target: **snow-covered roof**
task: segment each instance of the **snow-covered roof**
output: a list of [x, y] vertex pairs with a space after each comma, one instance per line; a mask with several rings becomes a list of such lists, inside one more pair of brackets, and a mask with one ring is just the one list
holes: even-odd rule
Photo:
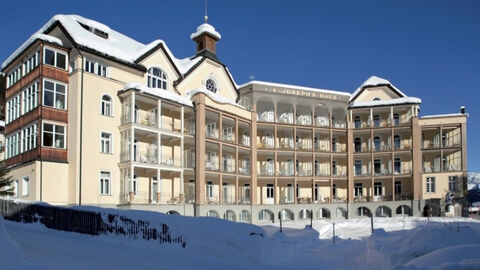
[[0, 121], [0, 127], [5, 127], [5, 121], [1, 120]]
[[419, 117], [422, 119], [429, 118], [434, 118], [451, 117], [464, 116], [468, 117], [470, 115], [467, 113], [452, 113], [450, 114], [445, 114], [429, 115]]
[[276, 83], [261, 81], [254, 80], [238, 86], [238, 88], [242, 88], [249, 85], [256, 84], [260, 84], [274, 87], [278, 87], [291, 88], [302, 90], [317, 92], [329, 94], [341, 95], [350, 97], [351, 94], [347, 92], [343, 92], [334, 90], [330, 90], [317, 88], [306, 87], [302, 86], [285, 84], [280, 83]]
[[179, 95], [173, 92], [159, 89], [157, 88], [150, 88], [142, 84], [134, 82], [130, 83], [125, 84], [123, 89], [124, 91], [132, 89], [134, 89], [142, 93], [146, 93], [157, 97], [178, 103], [184, 105], [192, 107], [194, 105], [193, 104], [190, 99], [187, 98]]
[[402, 97], [404, 98], [399, 98], [387, 100], [364, 101], [353, 102], [348, 106], [351, 108], [369, 107], [382, 106], [396, 105], [407, 104], [419, 104], [421, 103], [421, 99], [413, 97]]
[[197, 27], [196, 32], [191, 34], [191, 39], [194, 39], [204, 33], [207, 33], [211, 35], [217, 39], [221, 39], [221, 36], [219, 32], [217, 32], [213, 26], [207, 23], [203, 23]]
[[203, 88], [197, 88], [187, 92], [187, 96], [191, 99], [194, 96], [199, 93], [202, 93], [206, 95], [213, 100], [219, 103], [224, 104], [229, 104], [243, 109], [247, 109], [245, 107], [240, 105], [229, 99], [216, 94], [202, 87]]
[[398, 92], [398, 94], [402, 97], [408, 97], [403, 92], [396, 87], [389, 81], [385, 79], [375, 76], [371, 76], [371, 77], [367, 79], [364, 83], [361, 84], [351, 96], [350, 100], [352, 100], [356, 98], [365, 87], [374, 87], [380, 85], [387, 85], [391, 86], [394, 90]]
[[1, 69], [3, 69], [10, 63], [20, 54], [28, 47], [37, 40], [41, 40], [55, 44], [62, 46], [62, 41], [59, 39], [55, 37], [37, 32], [36, 32], [29, 38], [19, 47], [15, 50], [15, 52], [8, 57], [1, 65]]
[[[75, 43], [86, 48], [93, 50], [99, 53], [116, 59], [126, 63], [135, 64], [138, 59], [157, 45], [162, 44], [179, 71], [183, 75], [201, 59], [201, 57], [189, 59], [189, 57], [181, 59], [175, 58], [163, 40], [156, 40], [148, 44], [143, 44], [131, 38], [111, 29], [107, 26], [98, 22], [76, 15], [55, 15], [26, 42], [21, 46], [1, 65], [2, 70], [21, 53], [29, 45], [33, 42], [31, 38], [38, 38], [61, 45], [61, 41], [57, 38], [45, 34], [45, 32], [51, 28], [57, 22], [61, 24], [72, 38]], [[107, 38], [99, 36], [84, 28], [82, 24], [92, 29], [96, 29], [108, 34]]]

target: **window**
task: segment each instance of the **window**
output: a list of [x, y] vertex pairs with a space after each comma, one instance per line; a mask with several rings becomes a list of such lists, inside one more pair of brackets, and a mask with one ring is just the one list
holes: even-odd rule
[[374, 123], [374, 127], [380, 127], [380, 116], [378, 115], [374, 115], [373, 119]]
[[216, 93], [217, 90], [217, 86], [215, 81], [214, 80], [210, 78], [209, 80], [208, 78], [205, 85], [207, 90], [212, 92], [215, 93]]
[[210, 181], [207, 182], [206, 191], [206, 195], [207, 199], [212, 199], [213, 197], [213, 183]]
[[[402, 192], [402, 188], [401, 181], [395, 181], [394, 186], [395, 196], [401, 196]], [[398, 199], [400, 199], [399, 197]]]
[[7, 77], [7, 88], [8, 88], [13, 85], [18, 81], [21, 79], [22, 75], [22, 68], [20, 64], [15, 70], [8, 74]]
[[85, 62], [85, 68], [84, 66], [85, 71], [90, 73], [98, 75], [104, 77], [108, 77], [108, 68], [107, 66], [92, 60], [86, 59]]
[[26, 60], [23, 65], [25, 75], [29, 73], [31, 71], [36, 67], [38, 66], [39, 60], [39, 52], [37, 51]]
[[456, 192], [458, 191], [457, 187], [458, 177], [456, 176], [449, 176], [448, 185], [450, 193], [451, 192]]
[[398, 174], [402, 173], [401, 172], [401, 159], [399, 158], [395, 158], [394, 161], [394, 172]]
[[332, 175], [335, 176], [337, 175], [337, 170], [336, 161], [332, 161]]
[[19, 180], [17, 179], [15, 179], [13, 183], [14, 183], [13, 190], [14, 195], [13, 193], [14, 198], [15, 197], [18, 197], [18, 190]]
[[48, 80], [44, 80], [43, 95], [43, 105], [46, 106], [64, 110], [66, 109], [66, 85]]
[[382, 183], [380, 182], [375, 182], [374, 185], [374, 196], [382, 196], [383, 194], [383, 190]]
[[358, 176], [362, 174], [362, 161], [360, 160], [356, 160], [354, 161], [355, 175]]
[[376, 97], [372, 99], [374, 100], [372, 101], [378, 101], [382, 100], [378, 97]]
[[337, 147], [336, 138], [332, 138], [332, 150], [333, 152], [337, 152]]
[[46, 123], [44, 123], [43, 126], [43, 146], [46, 147], [65, 149], [65, 126], [58, 125]]
[[426, 180], [426, 192], [429, 193], [435, 193], [435, 177], [427, 177]]
[[111, 173], [107, 171], [101, 171], [100, 174], [100, 195], [111, 195]]
[[267, 198], [273, 199], [274, 195], [274, 185], [272, 184], [267, 184]]
[[104, 95], [102, 96], [101, 105], [101, 114], [107, 116], [112, 116], [112, 100], [110, 96], [108, 95]]
[[361, 152], [361, 138], [355, 138], [354, 143], [354, 148], [355, 152]]
[[378, 137], [374, 137], [374, 147], [375, 151], [381, 151], [381, 138], [377, 136]]
[[400, 119], [399, 114], [395, 113], [393, 116], [393, 122], [395, 126], [399, 126], [400, 124]]
[[54, 50], [49, 48], [45, 48], [44, 51], [44, 64], [45, 64], [59, 68], [64, 69], [66, 69], [67, 57], [65, 53]]
[[167, 90], [167, 77], [166, 73], [162, 70], [158, 68], [151, 68], [148, 70], [147, 81], [147, 86], [153, 88], [157, 88]]
[[363, 187], [362, 183], [355, 183], [354, 188], [354, 193], [355, 197], [362, 197], [363, 195]]
[[112, 153], [112, 134], [107, 132], [101, 132], [101, 139], [100, 143], [101, 153], [105, 153], [108, 154]]
[[6, 116], [6, 122], [7, 124], [11, 122], [12, 122], [20, 117], [21, 109], [21, 95], [20, 93], [9, 99], [6, 103], [6, 111], [7, 115]]
[[22, 196], [27, 196], [29, 193], [29, 177], [27, 176], [28, 177], [23, 177], [22, 186]]
[[401, 142], [400, 137], [399, 135], [395, 135], [394, 138], [394, 148], [397, 150], [401, 148]]
[[21, 133], [22, 139], [22, 147], [21, 152], [25, 152], [33, 149], [37, 147], [38, 129], [38, 124], [36, 123], [34, 124], [29, 126], [22, 129]]
[[360, 116], [356, 116], [354, 119], [354, 127], [357, 128], [361, 128], [361, 120]]
[[375, 159], [374, 162], [374, 173], [376, 174], [380, 174], [381, 172], [381, 160], [379, 159]]
[[6, 158], [10, 158], [15, 156], [19, 154], [20, 152], [20, 142], [21, 134], [20, 132], [16, 132], [6, 137]]
[[334, 198], [337, 198], [337, 186], [338, 185], [334, 184], [332, 186], [332, 193]]
[[38, 106], [39, 83], [35, 82], [26, 88], [22, 91], [23, 100], [22, 109], [22, 114], [24, 114], [32, 110]]

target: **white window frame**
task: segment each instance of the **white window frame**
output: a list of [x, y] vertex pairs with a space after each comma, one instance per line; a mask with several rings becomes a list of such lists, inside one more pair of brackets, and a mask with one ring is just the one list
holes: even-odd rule
[[[113, 154], [113, 134], [112, 132], [104, 131], [100, 131], [100, 153], [107, 154]], [[104, 149], [105, 142], [109, 142], [109, 151], [105, 152]], [[108, 140], [103, 138], [102, 134], [109, 134], [110, 136], [110, 138]]]
[[[109, 170], [100, 170], [99, 173], [99, 195], [104, 196], [111, 196], [112, 194], [112, 172]], [[108, 182], [107, 184], [108, 192], [105, 192], [105, 180], [109, 181]], [[102, 177], [102, 173], [108, 173], [109, 177], [107, 178]], [[101, 191], [103, 190], [103, 192]], [[103, 189], [102, 188], [103, 186]]]
[[[84, 62], [84, 70], [89, 73], [97, 75], [105, 78], [109, 78], [109, 66], [105, 64], [101, 63], [97, 61], [91, 60], [93, 59], [86, 58]], [[92, 64], [93, 66], [93, 70], [91, 70], [92, 68]]]
[[[168, 90], [169, 77], [168, 76], [166, 72], [161, 68], [157, 66], [152, 66], [148, 68], [147, 73], [147, 86], [150, 88], [160, 89], [164, 90]], [[153, 74], [153, 69], [156, 69], [160, 71], [161, 76], [157, 76]], [[155, 87], [151, 86], [153, 85], [152, 83], [155, 79]], [[160, 81], [161, 86], [157, 85]], [[164, 79], [162, 76], [163, 74], [165, 77]], [[165, 88], [164, 89], [163, 84], [165, 84]]]
[[[104, 116], [108, 116], [113, 117], [114, 113], [113, 106], [113, 97], [112, 99], [111, 95], [105, 93], [101, 95], [100, 114]], [[109, 114], [105, 114], [102, 112], [107, 111], [103, 109], [109, 102], [110, 108], [110, 112]], [[110, 100], [111, 101], [104, 101], [103, 99], [106, 95]]]
[[21, 103], [22, 97], [22, 93], [20, 90], [18, 93], [11, 97], [6, 101], [6, 124], [13, 122], [21, 116], [22, 108]]
[[458, 176], [454, 176], [456, 175], [452, 176], [448, 176], [448, 190], [451, 192], [458, 192]]
[[38, 122], [29, 125], [22, 128], [21, 135], [21, 139], [22, 143], [21, 148], [21, 153], [26, 152], [31, 150], [37, 148], [38, 144]]
[[32, 83], [27, 87], [22, 90], [22, 115], [27, 113], [38, 107], [39, 103], [39, 82], [38, 80]]
[[24, 75], [25, 75], [29, 73], [36, 68], [39, 64], [39, 51], [35, 51], [37, 52], [32, 53], [23, 64], [23, 71]]
[[[69, 60], [68, 53], [54, 48], [49, 46], [44, 46], [43, 51], [43, 64], [64, 70], [68, 70], [69, 66]], [[46, 60], [45, 56], [46, 54], [46, 50], [49, 50], [54, 52], [54, 65], [49, 64], [45, 62]], [[61, 54], [65, 56], [65, 68], [59, 67], [57, 62], [58, 58], [57, 55], [60, 54]]]
[[[47, 79], [43, 79], [42, 86], [42, 105], [46, 107], [53, 108], [61, 110], [67, 110], [68, 108], [68, 85], [62, 82], [56, 81], [57, 80]], [[57, 108], [56, 105], [56, 101], [57, 101], [56, 97], [57, 93], [56, 86], [57, 84], [62, 85], [65, 87], [65, 94], [64, 92], [65, 99], [64, 108]], [[53, 90], [49, 89], [46, 91], [53, 92], [53, 106], [47, 105], [45, 103], [45, 93], [46, 89], [45, 88], [45, 84], [47, 81], [52, 83], [54, 84], [54, 88]]]
[[[41, 144], [42, 147], [58, 149], [66, 149], [67, 143], [67, 125], [54, 123], [52, 122], [43, 122], [42, 125]], [[45, 146], [44, 143], [44, 139], [45, 127], [44, 129], [45, 124], [52, 125], [53, 125], [53, 146]], [[63, 148], [57, 147], [55, 147], [55, 142], [56, 136], [55, 127], [57, 126], [63, 126], [64, 128], [64, 146]]]
[[22, 196], [28, 196], [29, 194], [29, 183], [30, 181], [29, 176], [26, 176], [22, 177]]
[[[206, 90], [216, 94], [217, 93], [220, 91], [220, 87], [218, 82], [214, 76], [212, 75], [208, 76], [205, 80], [204, 85]], [[214, 82], [215, 90], [216, 91], [212, 91], [207, 88], [207, 84], [208, 80], [212, 80]]]
[[435, 187], [436, 189], [435, 184], [436, 181], [435, 177], [427, 177], [426, 180], [426, 193], [435, 193]]

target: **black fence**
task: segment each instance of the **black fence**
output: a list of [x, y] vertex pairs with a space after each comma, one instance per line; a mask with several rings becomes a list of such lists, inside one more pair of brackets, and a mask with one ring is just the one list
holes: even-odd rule
[[9, 200], [0, 200], [0, 214], [7, 220], [24, 223], [41, 223], [47, 228], [64, 231], [92, 235], [112, 235], [121, 236], [133, 239], [141, 239], [155, 241], [161, 244], [166, 243], [178, 244], [185, 248], [186, 243], [183, 241], [182, 236], [173, 236], [168, 225], [164, 224], [156, 224], [156, 226], [147, 221], [137, 220], [121, 215], [109, 213], [107, 209], [100, 212], [90, 211], [54, 206], [43, 204], [33, 204], [17, 202]]

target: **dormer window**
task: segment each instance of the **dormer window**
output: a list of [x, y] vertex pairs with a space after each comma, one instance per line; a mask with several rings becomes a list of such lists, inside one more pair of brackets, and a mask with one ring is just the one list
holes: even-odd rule
[[372, 100], [375, 101], [380, 101], [380, 98], [378, 97], [376, 97]]
[[216, 83], [213, 79], [209, 78], [211, 79], [207, 79], [206, 84], [206, 89], [214, 93], [216, 93], [217, 89], [217, 87]]
[[155, 68], [150, 68], [148, 71], [147, 82], [147, 86], [151, 88], [157, 88], [165, 90], [167, 90], [167, 77], [166, 73], [162, 70], [154, 67]]
[[92, 33], [93, 33], [98, 36], [105, 39], [108, 39], [109, 36], [108, 33], [105, 32], [96, 28], [94, 28], [85, 24], [78, 22], [84, 29]]

